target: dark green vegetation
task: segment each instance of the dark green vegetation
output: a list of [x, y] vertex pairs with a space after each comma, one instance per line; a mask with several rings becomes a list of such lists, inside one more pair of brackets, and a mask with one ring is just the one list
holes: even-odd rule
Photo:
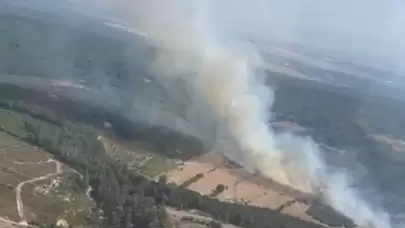
[[180, 187], [184, 187], [185, 188], [192, 184], [192, 183], [196, 182], [200, 179], [204, 177], [204, 174], [200, 173], [197, 174], [193, 177], [187, 180], [180, 185]]
[[314, 129], [313, 136], [316, 141], [321, 142], [333, 147], [349, 146], [347, 147], [364, 145], [360, 138], [366, 133], [358, 126], [356, 116], [363, 103], [360, 96], [354, 96], [345, 92], [343, 88], [336, 88], [327, 86], [313, 82], [308, 82], [304, 80], [294, 79], [280, 76], [276, 82], [279, 86], [276, 92], [276, 100], [274, 106], [275, 111], [282, 114], [279, 118], [281, 120], [285, 119], [289, 121], [288, 116], [293, 117], [292, 121], [296, 122], [302, 126]]
[[130, 75], [139, 74], [146, 74], [145, 67], [152, 60], [153, 51], [150, 47], [143, 45], [140, 39], [115, 29], [106, 27], [100, 22], [96, 23], [83, 16], [79, 17], [63, 18], [31, 10], [8, 6], [4, 7], [0, 6], [0, 42], [0, 73], [15, 75], [60, 78], [68, 78], [84, 79], [99, 83], [102, 77], [103, 83], [108, 83], [114, 86], [123, 86], [136, 80]]
[[405, 110], [405, 106], [402, 101], [380, 96], [366, 95], [358, 91], [343, 87], [331, 85], [327, 85], [313, 81], [301, 80], [296, 78], [288, 77], [276, 73], [268, 72], [269, 76], [268, 83], [275, 87], [276, 97], [273, 109], [277, 115], [276, 119], [293, 121], [302, 126], [313, 129], [313, 136], [316, 141], [338, 148], [349, 147], [359, 148], [364, 146], [368, 147], [370, 143], [365, 141], [366, 134], [388, 134], [393, 136], [398, 139], [405, 139], [405, 121], [402, 117]]
[[352, 221], [343, 216], [339, 216], [339, 214], [336, 214], [330, 207], [318, 205], [313, 205], [313, 206], [309, 208], [307, 213], [312, 216], [316, 216], [316, 217], [320, 218], [320, 221], [328, 225], [333, 227], [336, 226], [341, 226], [342, 224], [346, 227], [355, 227], [355, 226]]
[[[222, 202], [207, 196], [202, 196], [198, 193], [185, 188], [166, 184], [165, 178], [161, 178], [159, 182], [154, 182], [133, 171], [129, 171], [123, 161], [114, 160], [106, 155], [103, 148], [97, 138], [97, 128], [78, 122], [73, 122], [52, 112], [52, 107], [47, 107], [39, 104], [31, 105], [27, 102], [20, 102], [7, 100], [2, 102], [2, 115], [1, 122], [2, 130], [14, 136], [45, 149], [53, 154], [57, 158], [83, 174], [83, 187], [90, 186], [93, 190], [91, 194], [100, 210], [94, 210], [94, 223], [109, 227], [171, 227], [164, 208], [165, 205], [182, 209], [198, 209], [209, 214], [218, 220], [246, 227], [315, 227], [317, 226], [276, 212], [269, 209], [257, 208], [249, 206]], [[165, 150], [165, 145], [160, 145], [159, 149]], [[72, 109], [76, 112], [81, 112], [80, 110]]]
[[[240, 205], [224, 203], [188, 190], [184, 188], [167, 185], [164, 180], [154, 183], [137, 173], [126, 168], [125, 161], [115, 160], [106, 155], [96, 138], [98, 130], [117, 138], [145, 142], [158, 154], [170, 158], [186, 159], [200, 154], [206, 150], [199, 140], [161, 126], [155, 126], [130, 120], [105, 107], [60, 96], [56, 99], [48, 95], [53, 91], [29, 89], [13, 84], [1, 83], [0, 88], [1, 126], [3, 130], [19, 138], [44, 148], [84, 175], [84, 189], [90, 184], [93, 189], [92, 195], [101, 211], [94, 210], [94, 222], [107, 227], [149, 227], [163, 227], [168, 226], [164, 205], [186, 209], [199, 209], [212, 215], [216, 219], [247, 227], [314, 227], [316, 226], [269, 210]], [[92, 22], [78, 20], [79, 24], [69, 24], [57, 18], [32, 12], [24, 12], [25, 16], [0, 7], [0, 74], [17, 75], [21, 78], [36, 77], [44, 79], [51, 78], [67, 78], [77, 80], [85, 80], [89, 85], [106, 84], [116, 88], [125, 88], [137, 83], [149, 74], [148, 67], [154, 58], [155, 50], [145, 44], [143, 40], [122, 32], [104, 27]], [[349, 147], [364, 152], [359, 154], [359, 160], [364, 161], [371, 170], [378, 170], [374, 175], [378, 181], [377, 186], [389, 186], [388, 181], [402, 179], [401, 172], [394, 172], [388, 176], [382, 170], [388, 166], [398, 170], [403, 164], [387, 157], [377, 149], [376, 142], [366, 137], [369, 132], [385, 134], [389, 133], [403, 140], [405, 125], [403, 115], [404, 109], [393, 101], [374, 99], [368, 100], [362, 94], [346, 89], [309, 82], [269, 72], [272, 85], [276, 85], [276, 99], [274, 107], [278, 120], [292, 118], [299, 124], [314, 129], [312, 136], [319, 142], [339, 148]], [[142, 94], [163, 93], [164, 88], [152, 90], [147, 86], [142, 86]], [[104, 126], [106, 122], [111, 123], [112, 129], [106, 130]], [[328, 160], [337, 161], [335, 154], [331, 154]], [[401, 193], [405, 188], [389, 189]], [[377, 162], [388, 159], [389, 165]], [[357, 80], [354, 85], [363, 85]], [[178, 150], [185, 152], [179, 155]], [[302, 72], [309, 72], [307, 68]]]
[[312, 135], [315, 140], [330, 146], [338, 148], [352, 148], [365, 151], [375, 150], [375, 144], [368, 138], [368, 134], [377, 134], [390, 135], [401, 140], [405, 139], [405, 121], [402, 117], [405, 112], [405, 106], [403, 102], [397, 100], [375, 96], [366, 96], [356, 91], [345, 88], [313, 82], [285, 77], [275, 74], [271, 74], [270, 82], [276, 87], [276, 99], [274, 105], [274, 110], [278, 113], [277, 120], [291, 120], [302, 126], [307, 127], [313, 130]]
[[[360, 176], [355, 185], [361, 189], [378, 189], [380, 196], [384, 194], [401, 196], [405, 189], [405, 185], [400, 182], [405, 171], [403, 151], [397, 151], [374, 140], [371, 135], [383, 135], [403, 142], [405, 138], [405, 121], [403, 117], [405, 112], [405, 105], [403, 101], [380, 96], [367, 96], [350, 89], [329, 85], [270, 74], [274, 77], [268, 78], [276, 88], [276, 99], [274, 105], [278, 120], [292, 120], [300, 125], [311, 129], [311, 135], [317, 142], [327, 146], [347, 150], [344, 154], [328, 148], [323, 149], [324, 157], [328, 163], [346, 169], [353, 169], [354, 177]], [[382, 204], [394, 212], [401, 213], [404, 199], [396, 196], [396, 202], [388, 200]], [[368, 171], [367, 175], [355, 172], [358, 166], [364, 166]]]
[[211, 194], [210, 195], [211, 197], [215, 197], [223, 192], [227, 187], [222, 184], [218, 184], [220, 185], [217, 185], [215, 189], [213, 189]]

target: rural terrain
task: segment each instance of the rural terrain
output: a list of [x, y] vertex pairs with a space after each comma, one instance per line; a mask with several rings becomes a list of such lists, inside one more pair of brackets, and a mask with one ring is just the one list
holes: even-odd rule
[[[148, 45], [143, 38], [88, 18], [61, 16], [0, 3], [0, 227], [75, 227], [210, 228], [287, 228], [356, 227], [351, 221], [327, 206], [316, 196], [303, 193], [265, 178], [258, 173], [252, 173], [214, 150], [209, 140], [204, 141], [200, 136], [211, 135], [209, 130], [195, 128], [194, 122], [202, 118], [194, 112], [188, 113], [188, 95], [181, 83], [165, 84], [155, 78], [148, 67], [156, 56], [157, 49]], [[378, 85], [373, 80], [379, 72], [339, 67], [331, 63], [268, 47], [261, 53], [266, 61], [271, 62], [263, 71], [267, 76], [265, 81], [274, 89], [276, 98], [272, 110], [273, 118], [269, 123], [277, 131], [288, 131], [312, 137], [324, 150], [324, 156], [330, 165], [353, 170], [359, 188], [387, 185], [401, 177], [405, 155], [405, 121], [403, 117], [405, 106], [396, 89], [385, 95], [363, 92]], [[388, 190], [392, 192], [405, 192], [405, 187], [398, 184]], [[398, 203], [392, 210], [402, 211], [401, 203], [405, 199], [395, 198]], [[383, 166], [392, 168], [381, 172]], [[204, 123], [198, 126], [211, 126]]]
[[86, 221], [89, 217], [91, 213], [90, 208], [93, 203], [84, 193], [80, 186], [80, 176], [75, 171], [55, 160], [53, 160], [50, 154], [37, 148], [18, 140], [7, 134], [1, 132], [1, 145], [2, 167], [1, 178], [2, 188], [1, 192], [2, 196], [1, 217], [2, 222], [11, 226], [23, 226], [34, 221], [41, 221], [46, 223], [57, 221], [64, 221], [65, 217], [75, 226], [84, 225], [91, 226]]

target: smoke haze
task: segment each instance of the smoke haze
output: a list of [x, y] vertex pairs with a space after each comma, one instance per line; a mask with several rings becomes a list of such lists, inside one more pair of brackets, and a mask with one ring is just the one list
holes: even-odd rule
[[[217, 25], [212, 13], [215, 9], [215, 5], [210, 5], [210, 1], [186, 0], [170, 0], [166, 1], [151, 0], [143, 1], [120, 2], [117, 6], [130, 17], [136, 27], [148, 34], [148, 39], [163, 51], [153, 66], [160, 70], [160, 77], [185, 80], [200, 100], [207, 105], [204, 111], [213, 115], [220, 124], [217, 127], [217, 140], [219, 147], [218, 151], [238, 161], [250, 169], [258, 170], [264, 175], [284, 184], [290, 185], [303, 191], [314, 193], [321, 191], [324, 198], [330, 205], [355, 221], [357, 225], [385, 228], [391, 227], [387, 214], [367, 204], [351, 186], [350, 179], [346, 174], [328, 169], [323, 161], [319, 148], [311, 139], [288, 134], [276, 135], [269, 126], [270, 112], [273, 100], [273, 91], [260, 81], [259, 73], [256, 69], [261, 63], [260, 57], [255, 51], [251, 44], [238, 45], [241, 41], [232, 36], [234, 24], [228, 25], [223, 21]], [[259, 5], [266, 3], [258, 1]]]
[[[310, 0], [303, 3], [297, 0], [275, 1], [256, 0], [252, 1], [232, 0], [222, 0], [213, 2], [200, 0], [120, 0], [113, 2], [87, 1], [74, 9], [82, 12], [95, 14], [94, 7], [98, 9], [109, 8], [117, 11], [117, 16], [127, 21], [135, 28], [147, 34], [147, 40], [161, 50], [153, 65], [156, 77], [171, 90], [179, 89], [177, 82], [181, 82], [189, 100], [187, 109], [189, 118], [196, 131], [214, 130], [216, 134], [201, 133], [205, 140], [216, 142], [217, 151], [241, 163], [251, 170], [258, 170], [266, 176], [306, 192], [317, 193], [321, 190], [325, 201], [360, 225], [367, 225], [380, 228], [396, 227], [390, 224], [388, 216], [384, 211], [368, 204], [353, 187], [350, 175], [327, 166], [322, 158], [322, 152], [317, 144], [311, 139], [289, 134], [276, 134], [269, 126], [268, 122], [271, 118], [271, 107], [275, 98], [272, 89], [262, 83], [263, 77], [258, 69], [263, 63], [254, 43], [248, 43], [240, 38], [247, 35], [271, 42], [276, 40], [288, 43], [300, 42], [310, 47], [330, 49], [351, 59], [369, 64], [379, 63], [383, 66], [400, 68], [404, 51], [403, 35], [398, 30], [405, 20], [399, 6], [400, 2], [393, 0], [387, 1], [383, 4], [376, 1], [342, 1], [336, 2], [316, 0]], [[167, 122], [171, 120], [162, 118], [156, 109], [145, 109], [144, 115], [157, 115], [161, 122]], [[61, 7], [53, 2], [46, 7]], [[36, 1], [33, 5], [39, 9], [43, 9]], [[366, 23], [370, 25], [362, 28]]]

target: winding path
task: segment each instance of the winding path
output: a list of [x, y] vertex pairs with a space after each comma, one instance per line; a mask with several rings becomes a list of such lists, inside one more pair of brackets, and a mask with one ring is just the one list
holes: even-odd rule
[[30, 225], [26, 224], [22, 224], [15, 222], [3, 217], [0, 217], [0, 227], [3, 228], [13, 228], [26, 227], [30, 227], [37, 228], [37, 226]]
[[[28, 225], [24, 211], [24, 207], [21, 195], [22, 187], [26, 184], [33, 183], [38, 181], [45, 180], [55, 175], [63, 173], [62, 172], [61, 165], [59, 162], [52, 159], [50, 159], [44, 162], [38, 162], [37, 164], [51, 163], [52, 162], [56, 164], [56, 171], [53, 173], [38, 177], [28, 180], [22, 182], [18, 184], [16, 192], [16, 200], [18, 213], [20, 217], [20, 221], [19, 224], [27, 226]], [[25, 163], [20, 163], [23, 164]]]

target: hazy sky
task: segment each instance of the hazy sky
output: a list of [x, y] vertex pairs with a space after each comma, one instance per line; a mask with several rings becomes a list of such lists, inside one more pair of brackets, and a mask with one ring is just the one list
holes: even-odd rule
[[232, 24], [243, 30], [248, 30], [265, 37], [278, 38], [284, 41], [298, 42], [306, 46], [329, 49], [355, 58], [378, 62], [395, 67], [403, 66], [405, 55], [405, 2], [401, 0], [254, 0], [250, 1], [244, 0], [217, 0], [217, 16], [226, 20], [228, 24]]
[[[405, 72], [405, 13], [405, 0], [400, 0], [200, 0], [212, 2], [212, 10], [216, 25], [228, 31], [242, 31], [261, 38], [271, 40], [276, 40], [284, 42], [294, 42], [310, 48], [319, 48], [348, 58], [368, 63], [375, 66], [379, 65], [394, 69], [400, 68]], [[147, 0], [59, 0], [71, 4], [85, 4], [84, 10], [94, 14], [98, 9], [103, 8], [107, 11], [111, 10], [111, 2], [123, 2], [129, 4]], [[35, 4], [46, 1], [46, 5], [53, 5], [56, 1], [40, 0], [28, 4]], [[160, 0], [163, 4], [174, 0]], [[24, 0], [13, 0], [17, 2], [27, 2]]]

